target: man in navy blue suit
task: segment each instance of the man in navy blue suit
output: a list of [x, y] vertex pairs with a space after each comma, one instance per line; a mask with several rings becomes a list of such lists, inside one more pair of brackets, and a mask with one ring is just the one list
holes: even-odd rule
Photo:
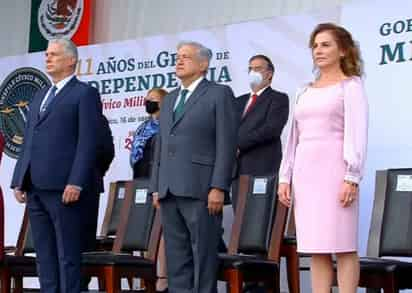
[[28, 120], [26, 126], [22, 151], [16, 164], [11, 186], [14, 190], [17, 201], [27, 203], [38, 264], [41, 292], [52, 293], [80, 292], [80, 275], [81, 251], [84, 245], [82, 241], [82, 215], [90, 196], [96, 196], [98, 175], [96, 169], [98, 126], [102, 113], [99, 93], [96, 89], [78, 80], [74, 75], [78, 57], [77, 48], [71, 41], [63, 39], [50, 40], [45, 56], [47, 72], [53, 81], [52, 87], [38, 91], [32, 101]]

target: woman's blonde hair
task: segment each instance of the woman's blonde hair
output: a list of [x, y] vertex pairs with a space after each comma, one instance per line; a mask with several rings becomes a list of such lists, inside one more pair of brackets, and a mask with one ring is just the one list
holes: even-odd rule
[[160, 95], [161, 99], [162, 98], [168, 94], [168, 93], [165, 89], [161, 88], [153, 88], [149, 90], [148, 93], [149, 94], [153, 92], [154, 92]]

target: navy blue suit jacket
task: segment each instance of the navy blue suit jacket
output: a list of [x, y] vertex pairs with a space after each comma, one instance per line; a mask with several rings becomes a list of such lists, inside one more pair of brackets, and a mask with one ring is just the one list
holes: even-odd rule
[[112, 133], [107, 118], [102, 114], [100, 121], [98, 134], [99, 140], [97, 148], [97, 184], [98, 192], [100, 193], [104, 192], [104, 185], [103, 178], [108, 170], [110, 165], [114, 158], [115, 152]]
[[96, 190], [96, 165], [98, 133], [98, 126], [102, 113], [100, 96], [97, 90], [74, 77], [59, 91], [40, 119], [39, 114], [40, 105], [49, 88], [42, 89], [37, 92], [30, 105], [30, 111], [25, 129], [24, 144], [14, 171], [11, 187], [19, 187], [26, 191], [27, 186], [24, 186], [25, 178], [30, 171], [31, 183], [37, 188], [44, 190], [64, 190], [65, 186], [69, 184], [92, 190]]

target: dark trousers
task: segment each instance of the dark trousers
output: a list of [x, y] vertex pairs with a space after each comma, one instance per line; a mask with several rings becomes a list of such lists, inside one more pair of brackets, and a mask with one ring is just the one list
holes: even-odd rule
[[84, 208], [83, 222], [84, 236], [84, 244], [83, 251], [96, 251], [96, 239], [98, 219], [99, 204], [100, 198], [100, 194], [95, 194], [97, 195], [92, 195], [85, 199], [84, 206], [87, 208]]
[[221, 235], [222, 227], [222, 215], [213, 216], [208, 214], [207, 203], [198, 199], [175, 196], [169, 193], [161, 202], [160, 206], [166, 249], [166, 256], [168, 276], [168, 287], [170, 293], [217, 293], [218, 245]]
[[[99, 204], [100, 198], [100, 194], [99, 194], [89, 196], [85, 199], [83, 213], [84, 211], [83, 218], [83, 247], [82, 252], [92, 251], [96, 251], [96, 239], [98, 219]], [[81, 283], [81, 291], [87, 291], [89, 283], [90, 283], [91, 277], [82, 276]]]
[[81, 194], [79, 201], [67, 205], [62, 203], [62, 191], [46, 191], [37, 189], [33, 187], [28, 191], [27, 205], [37, 259], [37, 268], [39, 276], [40, 285], [42, 293], [76, 293], [80, 292], [80, 273], [82, 242], [81, 232], [82, 222], [82, 204], [84, 193]]

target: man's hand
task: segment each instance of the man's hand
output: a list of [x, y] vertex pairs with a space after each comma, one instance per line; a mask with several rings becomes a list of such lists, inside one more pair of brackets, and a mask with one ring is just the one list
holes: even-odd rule
[[208, 206], [209, 214], [212, 215], [216, 215], [222, 212], [223, 208], [224, 200], [224, 192], [221, 190], [216, 188], [212, 188], [209, 192], [208, 197]]
[[80, 192], [81, 192], [79, 188], [75, 186], [71, 185], [66, 185], [62, 198], [62, 202], [65, 204], [73, 203], [74, 202], [78, 201], [80, 196]]
[[158, 192], [154, 192], [153, 194], [152, 192], [152, 203], [155, 208], [158, 209], [160, 208], [159, 198], [159, 194]]
[[17, 202], [21, 203], [25, 203], [26, 201], [26, 192], [21, 191], [19, 188], [14, 188], [14, 195], [17, 201]]

